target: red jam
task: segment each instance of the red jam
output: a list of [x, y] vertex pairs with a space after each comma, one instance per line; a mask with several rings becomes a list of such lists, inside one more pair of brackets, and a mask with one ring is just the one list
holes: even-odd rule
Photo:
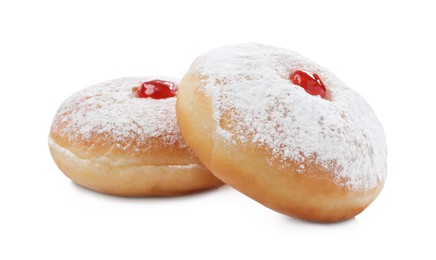
[[326, 98], [326, 89], [319, 76], [316, 74], [309, 73], [301, 70], [297, 70], [292, 74], [290, 75], [290, 79], [293, 84], [301, 86], [306, 92], [314, 96], [319, 96], [324, 99]]
[[178, 87], [174, 82], [162, 80], [153, 80], [145, 82], [139, 87], [135, 87], [131, 90], [136, 94], [137, 97], [142, 98], [163, 99], [172, 97], [176, 96], [176, 93], [178, 89]]

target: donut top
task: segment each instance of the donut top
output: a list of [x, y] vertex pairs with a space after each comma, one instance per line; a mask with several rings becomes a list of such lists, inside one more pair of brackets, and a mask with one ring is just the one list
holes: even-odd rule
[[86, 88], [74, 94], [63, 103], [58, 110], [52, 125], [52, 131], [71, 143], [82, 142], [93, 143], [112, 142], [117, 149], [132, 149], [141, 152], [145, 149], [150, 149], [149, 140], [154, 138], [164, 145], [178, 147], [182, 149], [188, 149], [179, 132], [176, 120], [175, 106], [176, 98], [172, 97], [162, 99], [144, 98], [137, 97], [134, 90], [139, 88], [143, 83], [155, 79], [147, 77], [128, 77], [109, 81]]
[[[199, 57], [190, 68], [190, 72], [198, 74], [204, 88], [199, 89], [211, 98], [213, 116], [216, 123], [216, 134], [231, 143], [254, 143], [258, 146], [267, 148], [270, 154], [269, 163], [281, 161], [283, 165], [295, 164], [298, 173], [305, 173], [310, 163], [315, 163], [334, 175], [338, 185], [354, 190], [369, 190], [384, 181], [386, 174], [386, 159], [387, 149], [383, 129], [372, 110], [364, 99], [324, 68], [289, 50], [256, 44], [243, 44], [220, 48], [209, 52]], [[303, 88], [292, 83], [290, 76], [299, 69], [319, 75], [327, 91], [325, 99], [307, 93]]]

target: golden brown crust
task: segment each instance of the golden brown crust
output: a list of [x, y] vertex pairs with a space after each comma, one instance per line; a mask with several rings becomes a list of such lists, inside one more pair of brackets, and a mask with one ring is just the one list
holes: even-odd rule
[[286, 163], [278, 160], [267, 160], [270, 151], [251, 145], [238, 143], [237, 145], [231, 144], [215, 134], [215, 123], [212, 118], [212, 110], [210, 100], [200, 91], [201, 87], [196, 75], [188, 73], [182, 81], [178, 94], [178, 98], [176, 106], [179, 127], [186, 142], [198, 156], [200, 160], [209, 170], [226, 183], [248, 196], [268, 207], [284, 214], [312, 221], [331, 222], [345, 220], [353, 217], [363, 211], [377, 196], [383, 187], [383, 183], [368, 191], [352, 191], [339, 185], [332, 175], [316, 165], [306, 165], [306, 172], [300, 173], [291, 167], [283, 167], [283, 165], [300, 165], [290, 161]]
[[192, 154], [187, 146], [183, 148], [175, 144], [173, 145], [169, 145], [161, 141], [158, 137], [148, 138], [140, 144], [133, 144], [128, 140], [124, 142], [117, 141], [118, 146], [114, 145], [114, 142], [110, 136], [106, 136], [104, 143], [102, 138], [97, 135], [89, 141], [81, 139], [70, 142], [67, 137], [63, 137], [56, 131], [50, 131], [50, 137], [59, 145], [66, 148], [81, 158], [87, 158], [103, 156], [116, 160], [121, 157], [125, 157], [133, 163], [139, 160], [139, 164], [156, 165], [166, 165], [200, 163], [198, 159]]
[[[63, 173], [73, 181], [80, 185], [99, 192], [115, 195], [126, 196], [169, 196], [180, 195], [221, 186], [223, 183], [215, 177], [205, 168], [195, 160], [186, 160], [187, 164], [149, 164], [152, 159], [146, 156], [132, 159], [128, 153], [122, 154], [112, 154], [109, 152], [105, 155], [98, 155], [83, 151], [78, 155], [63, 146], [49, 136], [49, 148], [54, 160]], [[156, 158], [163, 157], [159, 163], [180, 161], [177, 156], [157, 152], [151, 155]]]

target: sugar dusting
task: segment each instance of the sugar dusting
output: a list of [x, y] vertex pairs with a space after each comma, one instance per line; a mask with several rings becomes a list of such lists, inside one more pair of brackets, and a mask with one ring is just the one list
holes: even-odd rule
[[[132, 145], [136, 149], [148, 149], [142, 146], [148, 138], [154, 137], [159, 138], [161, 142], [167, 145], [176, 145], [182, 148], [187, 148], [181, 136], [177, 125], [175, 109], [176, 97], [158, 100], [147, 98], [138, 98], [133, 95], [132, 88], [139, 85], [143, 82], [155, 79], [148, 77], [128, 77], [109, 81], [86, 88], [74, 94], [64, 102], [58, 110], [52, 125], [52, 132], [58, 133], [62, 138], [66, 138], [73, 143], [79, 140], [91, 141], [95, 135], [110, 137], [118, 148], [125, 149]], [[173, 79], [158, 78], [178, 82]]]
[[[305, 163], [315, 163], [335, 174], [338, 184], [353, 190], [369, 190], [386, 179], [386, 161], [387, 149], [383, 129], [372, 110], [364, 99], [324, 68], [289, 50], [256, 44], [243, 44], [216, 49], [198, 58], [191, 67], [190, 71], [204, 76], [205, 89], [201, 90], [211, 97], [213, 113], [216, 124], [216, 134], [231, 142], [253, 142], [260, 146], [267, 146], [272, 152], [272, 159], [279, 159], [283, 161], [290, 159], [296, 163], [298, 174], [306, 171]], [[328, 100], [324, 100], [306, 93], [302, 88], [291, 83], [288, 75], [299, 69], [318, 74], [326, 87]]]

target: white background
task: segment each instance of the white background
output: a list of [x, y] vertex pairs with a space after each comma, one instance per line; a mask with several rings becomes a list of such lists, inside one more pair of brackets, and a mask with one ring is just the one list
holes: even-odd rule
[[[1, 115], [0, 140], [1, 165], [0, 172], [0, 259], [300, 259], [435, 259], [435, 226], [436, 172], [434, 165], [436, 141], [435, 114], [436, 85], [435, 80], [435, 40], [436, 10], [429, 1], [273, 1], [170, 1], [7, 1], [0, 1], [0, 111]], [[48, 150], [47, 137], [52, 118], [60, 103], [72, 93], [95, 83], [124, 76], [161, 75], [181, 77], [195, 57], [210, 49], [224, 45], [245, 42], [260, 42], [292, 49], [328, 68], [365, 97], [372, 106], [385, 128], [389, 147], [388, 178], [384, 189], [376, 201], [358, 217], [346, 222], [334, 224], [314, 224], [283, 216], [264, 207], [228, 187], [195, 195], [173, 198], [122, 198], [98, 194], [75, 185], [60, 172], [52, 160]]]

